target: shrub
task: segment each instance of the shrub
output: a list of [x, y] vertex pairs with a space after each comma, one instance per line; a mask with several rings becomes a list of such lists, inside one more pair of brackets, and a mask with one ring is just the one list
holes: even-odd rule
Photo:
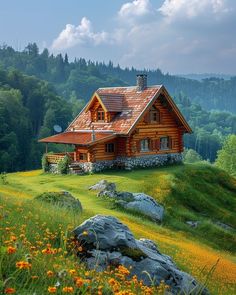
[[2, 182], [4, 185], [8, 184], [7, 177], [7, 176], [6, 172], [2, 172], [0, 175]]
[[68, 192], [64, 191], [60, 192], [45, 192], [35, 197], [35, 199], [40, 201], [52, 204], [57, 206], [75, 210], [82, 210], [82, 207], [80, 201], [74, 197]]
[[66, 156], [61, 160], [58, 163], [58, 173], [63, 174], [67, 174], [69, 170], [69, 164], [71, 163], [71, 159], [68, 155], [64, 155]]
[[234, 176], [236, 176], [236, 135], [231, 134], [233, 135], [228, 136], [224, 143], [224, 144], [221, 150], [218, 151], [217, 156], [216, 163], [215, 161], [216, 166], [222, 169], [223, 169], [229, 173]]
[[184, 152], [183, 156], [184, 158], [184, 162], [187, 163], [195, 163], [203, 160], [202, 159], [202, 158], [195, 150], [191, 149], [186, 149]]
[[47, 159], [47, 154], [43, 154], [41, 162], [42, 164], [42, 168], [44, 172], [49, 172], [49, 163]]

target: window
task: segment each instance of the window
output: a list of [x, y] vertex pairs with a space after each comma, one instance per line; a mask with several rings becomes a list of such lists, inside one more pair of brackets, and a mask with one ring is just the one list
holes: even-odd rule
[[97, 113], [97, 121], [104, 122], [105, 118], [105, 114], [103, 110], [98, 110]]
[[166, 136], [167, 137], [161, 137], [160, 140], [160, 150], [166, 150], [170, 149], [170, 137]]
[[87, 161], [87, 154], [85, 153], [79, 153], [79, 160], [83, 161]]
[[158, 109], [157, 111], [157, 109], [153, 107], [150, 111], [150, 122], [155, 123], [160, 123], [160, 113]]
[[109, 143], [105, 145], [105, 152], [108, 153], [114, 153], [114, 143]]
[[147, 139], [143, 139], [142, 141], [141, 139], [140, 145], [140, 149], [142, 152], [149, 151], [149, 140]]

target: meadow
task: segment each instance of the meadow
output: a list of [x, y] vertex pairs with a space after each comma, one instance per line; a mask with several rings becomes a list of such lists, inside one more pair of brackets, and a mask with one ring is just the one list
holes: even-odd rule
[[[130, 228], [137, 238], [143, 237], [155, 240], [161, 252], [171, 256], [181, 269], [188, 272], [207, 286], [212, 294], [236, 294], [235, 234], [225, 230], [215, 225], [215, 221], [219, 220], [234, 227], [236, 220], [235, 211], [236, 180], [224, 172], [208, 165], [197, 164], [154, 169], [136, 170], [131, 172], [119, 171], [112, 171], [99, 174], [79, 176], [43, 174], [41, 170], [8, 174], [5, 184], [1, 183], [0, 188], [1, 205], [0, 214], [1, 253], [0, 288], [9, 294], [44, 294], [51, 293], [62, 294], [66, 293], [79, 294], [163, 294], [166, 286], [162, 285], [158, 288], [149, 288], [142, 285], [136, 278], [128, 279], [129, 270], [121, 268], [117, 270], [98, 274], [87, 270], [81, 262], [72, 253], [69, 233], [72, 229], [91, 216], [98, 214], [112, 215], [117, 217]], [[135, 192], [141, 191], [149, 194], [165, 206], [166, 212], [163, 224], [157, 224], [148, 219], [133, 213], [120, 210], [107, 200], [102, 200], [96, 197], [96, 192], [89, 191], [88, 187], [102, 179], [106, 179], [117, 184], [118, 189]], [[82, 214], [76, 214], [67, 210], [49, 205], [45, 205], [34, 200], [35, 196], [46, 191], [62, 191], [68, 191], [81, 200], [83, 208]], [[186, 220], [197, 220], [201, 222], [199, 226], [194, 229], [185, 224]]]

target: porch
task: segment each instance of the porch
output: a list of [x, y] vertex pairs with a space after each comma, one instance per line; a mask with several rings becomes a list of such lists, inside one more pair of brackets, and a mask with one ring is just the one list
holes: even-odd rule
[[76, 153], [74, 152], [65, 152], [63, 153], [47, 153], [46, 156], [47, 162], [50, 164], [58, 164], [59, 161], [63, 159], [66, 155], [70, 157], [71, 161], [71, 163], [76, 162]]

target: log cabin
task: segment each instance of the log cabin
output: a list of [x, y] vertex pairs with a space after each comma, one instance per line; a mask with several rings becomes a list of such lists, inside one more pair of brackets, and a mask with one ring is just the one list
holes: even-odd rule
[[[193, 132], [164, 86], [162, 85], [147, 86], [147, 75], [137, 75], [137, 82], [136, 86], [130, 87], [115, 87], [99, 88], [92, 96], [88, 103], [80, 113], [71, 123], [65, 131], [65, 132], [38, 140], [44, 143], [55, 143], [68, 145], [72, 145], [74, 151], [68, 154], [71, 159], [70, 169], [71, 173], [90, 172], [96, 172], [111, 168], [123, 168], [129, 170], [136, 167], [161, 166], [169, 163], [180, 162], [182, 159], [183, 145], [183, 134]], [[55, 166], [65, 154], [47, 154], [48, 163], [55, 172]]]

